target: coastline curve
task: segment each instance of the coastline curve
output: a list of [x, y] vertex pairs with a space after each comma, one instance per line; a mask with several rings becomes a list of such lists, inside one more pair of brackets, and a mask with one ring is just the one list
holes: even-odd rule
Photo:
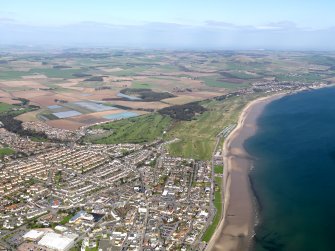
[[256, 99], [248, 103], [239, 116], [238, 123], [236, 127], [225, 140], [223, 148], [224, 167], [223, 180], [223, 212], [221, 221], [210, 241], [206, 247], [206, 251], [216, 251], [220, 250], [231, 251], [238, 251], [250, 249], [254, 232], [254, 227], [256, 220], [256, 205], [249, 177], [249, 174], [252, 163], [252, 157], [248, 154], [244, 148], [244, 141], [254, 135], [257, 129], [256, 124], [258, 118], [261, 114], [266, 106], [273, 101], [279, 99], [288, 93], [278, 93], [273, 95]]

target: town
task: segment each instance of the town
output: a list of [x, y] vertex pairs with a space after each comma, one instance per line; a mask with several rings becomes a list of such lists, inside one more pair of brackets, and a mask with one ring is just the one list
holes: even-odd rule
[[89, 248], [98, 248], [103, 251], [105, 247], [113, 247], [117, 250], [184, 250], [201, 245], [201, 238], [209, 223], [209, 219], [213, 216], [213, 208], [210, 208], [210, 200], [214, 187], [212, 181], [212, 165], [208, 162], [172, 157], [165, 150], [165, 142], [156, 142], [146, 145], [131, 144], [99, 145], [92, 144], [82, 145], [32, 141], [9, 132], [2, 128], [0, 135], [0, 144], [8, 146], [21, 154], [20, 156], [5, 157], [1, 162], [0, 177], [1, 181], [0, 190], [0, 222], [2, 226], [0, 235], [2, 248], [22, 250], [35, 250], [40, 247], [44, 250], [69, 250], [74, 247], [78, 247], [82, 250]]

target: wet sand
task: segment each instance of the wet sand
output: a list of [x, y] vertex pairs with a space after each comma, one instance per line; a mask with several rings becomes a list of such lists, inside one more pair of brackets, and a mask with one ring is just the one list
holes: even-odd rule
[[265, 106], [271, 102], [285, 95], [286, 94], [278, 94], [272, 96], [258, 99], [249, 103], [242, 112], [239, 118], [238, 125], [228, 137], [225, 141], [224, 146], [224, 193], [223, 197], [224, 205], [222, 219], [210, 242], [208, 244], [206, 250], [212, 250], [216, 251], [220, 250], [229, 251], [242, 251], [250, 249], [251, 241], [254, 232], [254, 228], [256, 217], [255, 202], [250, 183], [249, 177], [249, 173], [252, 163], [251, 158], [245, 150], [243, 145], [245, 140], [252, 136], [256, 131], [256, 125], [257, 119], [263, 111]]

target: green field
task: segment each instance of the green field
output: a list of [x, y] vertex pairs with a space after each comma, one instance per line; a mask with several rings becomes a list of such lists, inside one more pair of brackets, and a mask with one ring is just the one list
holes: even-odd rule
[[11, 116], [15, 117], [20, 115], [31, 111], [34, 111], [38, 108], [34, 107], [28, 106], [30, 107], [23, 108], [25, 109], [15, 110], [10, 110], [6, 112], [6, 114]]
[[239, 79], [244, 79], [246, 80], [251, 79], [255, 79], [260, 77], [258, 75], [250, 74], [244, 72], [238, 71], [233, 71], [228, 73], [232, 76], [231, 77]]
[[72, 217], [74, 217], [75, 214], [69, 214], [63, 218], [60, 222], [61, 225], [64, 225], [69, 222]]
[[277, 75], [276, 78], [279, 81], [297, 81], [308, 82], [312, 82], [321, 81], [322, 79], [322, 78], [319, 74], [311, 73], [307, 73], [305, 74], [294, 74], [296, 75], [281, 74]]
[[10, 111], [14, 106], [9, 104], [0, 102], [0, 113]]
[[237, 89], [242, 88], [248, 86], [248, 84], [247, 82], [240, 84], [236, 83], [224, 82], [219, 80], [215, 77], [202, 77], [201, 80], [203, 80], [206, 85], [210, 87], [217, 87], [231, 89]]
[[248, 63], [236, 62], [228, 61], [225, 66], [224, 68], [225, 70], [242, 71], [260, 71], [264, 70], [265, 65], [262, 63], [258, 63], [258, 64], [254, 62], [252, 63]]
[[113, 132], [108, 136], [103, 138], [93, 139], [88, 138], [88, 141], [92, 141], [93, 143], [104, 144], [129, 143], [141, 143], [152, 142], [158, 138], [162, 137], [164, 131], [168, 128], [172, 121], [169, 117], [161, 115], [157, 113], [154, 113], [133, 118], [125, 119], [112, 122], [97, 126], [94, 128], [101, 128], [106, 130], [110, 130]]
[[151, 89], [152, 88], [152, 84], [148, 83], [138, 82], [139, 81], [134, 81], [132, 84], [132, 88], [136, 88], [139, 89], [143, 88], [147, 88]]
[[21, 79], [22, 76], [28, 76], [36, 74], [41, 74], [45, 75], [50, 78], [75, 78], [72, 74], [81, 72], [84, 70], [80, 69], [64, 69], [44, 68], [34, 68], [28, 71], [14, 71], [12, 70], [0, 71], [0, 80], [14, 80]]
[[208, 110], [191, 121], [181, 121], [174, 124], [174, 125], [166, 136], [170, 139], [178, 138], [180, 141], [172, 143], [168, 147], [169, 153], [175, 156], [179, 156], [187, 158], [193, 158], [201, 160], [207, 160], [211, 159], [215, 144], [216, 136], [222, 129], [231, 124], [237, 123], [238, 118], [241, 111], [248, 102], [258, 97], [259, 94], [243, 96], [229, 98], [223, 101], [218, 101], [214, 100], [202, 102], [202, 105]]
[[15, 71], [10, 70], [6, 71], [0, 71], [0, 80], [13, 80], [20, 79], [22, 76], [29, 75], [28, 72], [19, 71]]
[[83, 69], [63, 69], [45, 68], [35, 68], [37, 69], [32, 69], [25, 75], [41, 74], [45, 75], [50, 78], [77, 78], [72, 75], [72, 74], [77, 73], [79, 73], [83, 71]]
[[223, 174], [223, 166], [221, 165], [215, 165], [214, 168], [214, 173], [217, 174]]
[[304, 57], [304, 59], [311, 63], [316, 64], [330, 66], [335, 66], [335, 58], [327, 55], [320, 55], [314, 54], [316, 55], [309, 55]]
[[0, 157], [2, 157], [8, 155], [14, 154], [15, 152], [13, 149], [9, 148], [0, 148]]
[[110, 75], [117, 76], [133, 76], [137, 75], [142, 72], [149, 69], [151, 67], [145, 66], [138, 66], [134, 67], [128, 67], [128, 69], [126, 69], [119, 71], [114, 72]]
[[85, 251], [98, 251], [99, 247], [98, 249], [98, 244], [95, 248], [91, 248], [87, 247], [86, 246]]
[[208, 227], [204, 234], [202, 238], [202, 241], [209, 242], [219, 223], [221, 218], [222, 212], [222, 195], [221, 191], [222, 183], [222, 178], [220, 177], [215, 177], [215, 182], [217, 186], [216, 185], [216, 190], [214, 193], [214, 205], [216, 209], [216, 213], [213, 219], [213, 220], [212, 224]]

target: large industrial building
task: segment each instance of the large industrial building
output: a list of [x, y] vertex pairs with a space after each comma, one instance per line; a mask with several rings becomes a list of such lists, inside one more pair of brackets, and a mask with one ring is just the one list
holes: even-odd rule
[[47, 247], [48, 248], [59, 251], [66, 251], [70, 249], [74, 244], [74, 239], [72, 238], [55, 233], [46, 233], [43, 237], [38, 243], [38, 245]]

